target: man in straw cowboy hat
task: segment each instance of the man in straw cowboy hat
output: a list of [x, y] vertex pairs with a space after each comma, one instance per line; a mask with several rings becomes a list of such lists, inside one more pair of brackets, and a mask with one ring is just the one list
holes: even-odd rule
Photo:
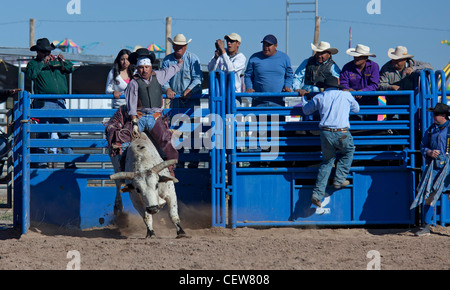
[[[33, 45], [29, 50], [37, 53], [36, 57], [28, 63], [25, 73], [26, 78], [33, 80], [34, 94], [68, 94], [68, 89], [66, 76], [74, 71], [72, 62], [66, 60], [62, 54], [55, 56], [50, 53], [56, 47], [46, 38], [41, 38], [36, 41], [36, 45]], [[65, 103], [65, 99], [36, 99], [33, 103], [33, 109], [66, 109]], [[39, 124], [66, 124], [70, 121], [65, 118], [39, 118]], [[50, 139], [50, 134], [46, 132], [37, 133], [37, 138], [42, 139]], [[58, 132], [59, 139], [71, 139], [70, 134], [66, 132]], [[47, 154], [49, 148], [35, 148], [36, 153]], [[73, 154], [72, 148], [65, 147], [61, 149], [64, 154]], [[42, 162], [37, 164], [32, 164], [32, 167], [46, 168], [47, 164]], [[65, 168], [76, 168], [75, 162], [65, 163]]]
[[[391, 47], [388, 51], [388, 56], [391, 60], [386, 63], [381, 69], [380, 74], [379, 90], [414, 90], [414, 76], [413, 72], [423, 69], [434, 69], [431, 65], [427, 63], [414, 60], [414, 56], [408, 53], [407, 47], [402, 46], [397, 46], [395, 49]], [[401, 100], [395, 99], [391, 99], [391, 104], [409, 104], [409, 99], [401, 96]]]
[[[376, 55], [370, 52], [370, 47], [361, 44], [357, 44], [356, 48], [351, 48], [346, 51], [347, 55], [353, 56], [353, 60], [345, 64], [340, 75], [340, 83], [344, 88], [344, 90], [353, 91], [377, 91], [379, 80], [379, 67], [377, 63], [369, 59], [369, 57], [376, 57]], [[377, 105], [377, 98], [355, 96], [359, 104], [368, 105]]]
[[[202, 72], [199, 58], [194, 54], [187, 50], [187, 46], [191, 41], [193, 39], [186, 40], [186, 37], [182, 34], [178, 34], [173, 39], [168, 37], [168, 40], [172, 45], [174, 52], [166, 56], [163, 60], [161, 67], [163, 69], [170, 66], [170, 65], [177, 64], [179, 59], [183, 59], [184, 62], [181, 70], [166, 83], [163, 88], [171, 102], [172, 107], [192, 107], [200, 102], [196, 101], [189, 100], [190, 95], [201, 93]], [[180, 95], [181, 100], [187, 104], [180, 105], [174, 98], [175, 95]]]
[[338, 49], [331, 47], [330, 43], [322, 41], [317, 46], [311, 43], [311, 47], [314, 53], [312, 57], [304, 60], [297, 69], [294, 74], [293, 87], [294, 91], [299, 93], [299, 95], [303, 96], [310, 92], [318, 92], [320, 91], [316, 84], [319, 82], [323, 82], [327, 77], [332, 76], [339, 78], [341, 70], [331, 57], [338, 53]]
[[434, 108], [429, 108], [426, 110], [433, 113], [434, 123], [425, 132], [420, 147], [420, 151], [425, 160], [426, 165], [417, 189], [417, 196], [409, 209], [414, 209], [418, 204], [423, 204], [423, 226], [414, 234], [417, 236], [429, 235], [435, 208], [436, 202], [444, 192], [450, 191], [449, 158], [449, 151], [450, 133], [449, 129], [450, 123], [449, 119], [450, 111], [450, 106], [439, 102]]
[[[192, 39], [187, 40], [183, 34], [178, 34], [173, 39], [168, 37], [168, 40], [172, 45], [174, 52], [166, 56], [163, 60], [161, 67], [163, 69], [169, 66], [177, 63], [181, 58], [184, 62], [179, 72], [174, 75], [163, 87], [163, 89], [168, 97], [171, 101], [170, 108], [180, 108], [184, 110], [193, 109], [200, 106], [200, 98], [191, 98], [192, 95], [201, 94], [202, 72], [199, 58], [194, 54], [187, 50], [187, 46], [191, 41]], [[188, 166], [192, 168], [197, 168], [199, 163], [196, 161], [194, 162], [190, 162]], [[195, 146], [196, 142], [200, 137], [196, 131], [197, 135], [193, 137]], [[200, 148], [190, 149], [190, 152], [197, 153], [199, 152]], [[184, 162], [178, 163], [178, 167], [184, 167]], [[180, 95], [180, 98], [174, 99], [175, 95]], [[184, 152], [184, 148], [180, 148], [180, 152]]]

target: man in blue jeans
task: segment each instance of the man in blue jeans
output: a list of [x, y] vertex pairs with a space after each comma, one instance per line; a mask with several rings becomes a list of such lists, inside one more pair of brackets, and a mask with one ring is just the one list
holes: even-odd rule
[[338, 78], [329, 75], [320, 86], [324, 87], [325, 91], [317, 95], [309, 102], [303, 101], [302, 107], [305, 114], [309, 115], [318, 110], [321, 120], [319, 124], [321, 131], [320, 135], [322, 152], [323, 157], [320, 165], [316, 182], [311, 201], [316, 207], [321, 207], [321, 201], [325, 196], [325, 191], [328, 181], [336, 156], [337, 149], [343, 154], [337, 163], [335, 176], [333, 184], [334, 188], [339, 189], [350, 184], [347, 179], [353, 159], [353, 154], [355, 149], [352, 136], [349, 130], [350, 125], [349, 120], [349, 112], [359, 113], [359, 104], [349, 92], [338, 90], [343, 87], [340, 86]]

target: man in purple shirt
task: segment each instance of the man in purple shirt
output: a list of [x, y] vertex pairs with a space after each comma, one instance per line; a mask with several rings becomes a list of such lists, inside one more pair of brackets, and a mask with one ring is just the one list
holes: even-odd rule
[[[377, 91], [379, 80], [379, 65], [368, 58], [377, 56], [370, 52], [370, 48], [359, 43], [355, 48], [351, 48], [346, 51], [347, 54], [354, 57], [354, 60], [346, 64], [343, 68], [340, 77], [340, 83], [344, 88], [344, 90], [353, 91]], [[355, 97], [360, 105], [377, 105], [378, 103], [377, 97], [371, 97], [367, 96], [363, 97], [359, 96], [355, 96]]]

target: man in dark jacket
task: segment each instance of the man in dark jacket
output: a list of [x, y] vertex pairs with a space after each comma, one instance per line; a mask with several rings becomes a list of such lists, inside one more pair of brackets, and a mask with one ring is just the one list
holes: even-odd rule
[[[57, 56], [51, 55], [51, 51], [55, 49], [55, 46], [49, 42], [48, 38], [42, 38], [37, 40], [36, 44], [30, 48], [30, 51], [36, 51], [37, 56], [28, 63], [25, 74], [25, 76], [34, 82], [34, 94], [68, 94], [68, 89], [66, 75], [73, 72], [73, 64], [69, 61], [64, 59], [62, 53]], [[36, 99], [33, 104], [33, 108], [38, 109], [66, 109], [65, 103], [65, 99]], [[65, 124], [69, 123], [68, 119], [64, 118], [39, 118], [39, 124]], [[47, 132], [37, 134], [37, 139], [49, 139], [51, 133]], [[59, 139], [69, 139], [71, 138], [69, 133], [58, 133]], [[47, 154], [48, 148], [37, 148], [34, 153]], [[73, 154], [72, 148], [62, 148], [63, 154]], [[65, 168], [76, 168], [74, 162], [65, 163]], [[43, 168], [47, 167], [47, 163], [38, 163], [37, 166], [33, 164], [33, 167]]]

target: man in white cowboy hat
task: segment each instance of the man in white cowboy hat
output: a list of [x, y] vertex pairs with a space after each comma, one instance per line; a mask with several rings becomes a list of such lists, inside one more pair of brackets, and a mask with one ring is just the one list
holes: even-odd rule
[[[346, 51], [347, 55], [353, 56], [353, 60], [345, 64], [340, 75], [340, 84], [343, 86], [344, 90], [353, 91], [377, 91], [379, 80], [379, 65], [375, 62], [369, 59], [369, 57], [376, 57], [376, 55], [370, 52], [370, 47], [361, 44], [357, 44], [356, 48], [351, 48]], [[377, 97], [367, 97], [355, 96], [359, 104], [366, 105], [378, 105]]]
[[[185, 60], [179, 72], [174, 75], [167, 83], [163, 85], [163, 90], [166, 94], [167, 98], [171, 99], [170, 108], [180, 108], [184, 110], [193, 109], [200, 106], [200, 98], [191, 98], [192, 95], [201, 94], [202, 72], [199, 58], [194, 54], [187, 50], [187, 46], [191, 41], [192, 39], [187, 40], [183, 34], [178, 34], [173, 39], [168, 37], [168, 41], [172, 43], [172, 47], [174, 52], [166, 56], [163, 60], [161, 67], [163, 69], [177, 63], [179, 59]], [[190, 162], [188, 166], [192, 168], [197, 168], [199, 163], [197, 162]], [[200, 148], [188, 149], [194, 153], [199, 153]], [[184, 167], [184, 162], [179, 162], [177, 167]], [[184, 152], [184, 148], [180, 148], [179, 152]], [[179, 95], [179, 98], [175, 99], [175, 95]], [[194, 138], [201, 138], [197, 134]]]
[[[427, 63], [418, 61], [413, 59], [413, 55], [409, 54], [407, 48], [403, 46], [397, 46], [395, 49], [391, 47], [388, 51], [388, 56], [391, 60], [381, 67], [380, 75], [379, 90], [414, 90], [414, 76], [413, 72], [423, 69], [434, 69], [431, 65]], [[404, 98], [401, 100], [396, 100], [390, 104], [409, 104], [409, 98]]]
[[[174, 64], [177, 64], [179, 59], [183, 59], [184, 61], [182, 69], [165, 84], [164, 83], [163, 89], [169, 99], [172, 99], [171, 103], [172, 107], [179, 107], [177, 103], [174, 99], [174, 95], [179, 95], [183, 102], [190, 103], [188, 107], [193, 107], [195, 102], [189, 101], [189, 97], [193, 94], [201, 93], [202, 72], [199, 58], [194, 54], [187, 50], [187, 46], [191, 41], [193, 39], [186, 40], [186, 37], [182, 34], [177, 34], [173, 39], [168, 37], [168, 41], [172, 44], [173, 52], [165, 57], [161, 65], [161, 70]], [[184, 107], [189, 104], [186, 104], [181, 107]]]
[[223, 36], [227, 43], [226, 50], [224, 41], [221, 39], [216, 40], [215, 44], [216, 48], [214, 56], [208, 64], [208, 71], [212, 71], [219, 70], [226, 72], [235, 72], [235, 88], [236, 92], [242, 92], [242, 77], [244, 73], [246, 62], [246, 58], [243, 53], [239, 51], [239, 47], [241, 43], [241, 36], [236, 33], [231, 33], [231, 34]]
[[320, 91], [316, 84], [324, 81], [327, 77], [332, 76], [340, 78], [340, 69], [331, 56], [338, 53], [338, 49], [331, 47], [330, 43], [322, 41], [317, 46], [311, 43], [311, 47], [314, 52], [313, 56], [303, 61], [294, 73], [293, 87], [294, 91], [299, 92], [299, 95], [303, 96], [310, 92], [318, 92]]

